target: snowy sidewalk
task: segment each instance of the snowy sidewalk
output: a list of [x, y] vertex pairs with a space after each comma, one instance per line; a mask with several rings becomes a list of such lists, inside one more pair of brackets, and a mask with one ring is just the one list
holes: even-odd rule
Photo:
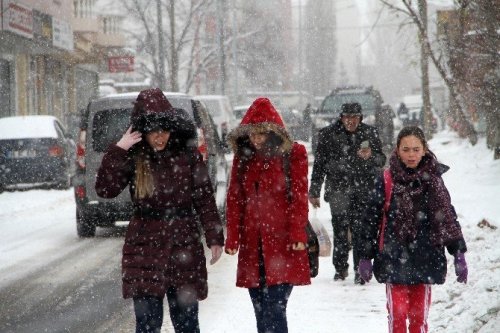
[[[288, 306], [288, 324], [290, 333], [324, 333], [329, 332], [342, 333], [365, 332], [368, 326], [373, 333], [386, 332], [386, 322], [384, 285], [372, 282], [364, 286], [354, 285], [352, 272], [344, 282], [334, 282], [332, 278], [334, 271], [330, 257], [321, 257], [320, 262], [320, 271], [318, 276], [312, 280], [312, 284], [308, 286], [294, 287]], [[255, 319], [252, 305], [247, 290], [235, 287], [237, 257], [224, 255], [216, 265], [209, 267], [209, 295], [208, 299], [200, 303], [200, 323], [202, 332], [228, 332], [251, 333], [256, 332]]]
[[[469, 266], [469, 280], [467, 285], [456, 283], [452, 258], [448, 255], [448, 274], [446, 284], [432, 287], [432, 303], [429, 319], [429, 331], [435, 333], [495, 333], [500, 331], [500, 249], [498, 245], [499, 229], [479, 228], [476, 224], [483, 218], [500, 227], [500, 161], [493, 161], [491, 151], [486, 149], [484, 139], [473, 147], [466, 140], [460, 139], [453, 132], [441, 132], [429, 144], [440, 161], [452, 167], [444, 177], [458, 214], [469, 249], [466, 256]], [[348, 279], [342, 282], [333, 282], [334, 271], [330, 257], [320, 258], [320, 272], [310, 286], [295, 287], [290, 298], [288, 308], [289, 333], [378, 333], [387, 332], [387, 320], [385, 286], [373, 280], [364, 286], [353, 285], [352, 261]], [[247, 290], [235, 287], [237, 255], [232, 257], [224, 254], [216, 266], [209, 266], [209, 298], [200, 303], [200, 323], [202, 332], [211, 333], [233, 332], [246, 333], [256, 332], [255, 320], [251, 303]], [[332, 237], [332, 230], [328, 205], [323, 201], [318, 216]]]

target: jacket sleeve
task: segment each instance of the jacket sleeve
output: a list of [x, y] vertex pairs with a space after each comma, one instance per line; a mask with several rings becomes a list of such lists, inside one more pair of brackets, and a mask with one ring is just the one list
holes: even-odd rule
[[192, 197], [193, 205], [199, 218], [205, 234], [205, 238], [207, 246], [217, 245], [224, 246], [224, 239], [223, 228], [216, 203], [214, 191], [209, 175], [208, 169], [199, 152], [195, 152], [194, 155], [195, 162], [193, 166], [192, 174], [193, 180], [193, 190]]
[[360, 236], [360, 259], [373, 259], [378, 249], [378, 238], [379, 230], [382, 219], [382, 214], [385, 198], [384, 180], [382, 175], [376, 179], [375, 188], [370, 197], [363, 216], [362, 225]]
[[231, 249], [239, 249], [239, 244], [240, 230], [242, 222], [245, 206], [244, 196], [238, 175], [238, 165], [240, 161], [236, 155], [233, 160], [231, 171], [229, 186], [227, 191], [226, 206], [227, 232], [226, 248]]
[[307, 242], [307, 237], [305, 229], [308, 219], [308, 195], [307, 191], [308, 185], [308, 162], [306, 149], [303, 145], [294, 143], [290, 157], [290, 185], [292, 193], [291, 200], [288, 211], [289, 231], [290, 242]]
[[127, 151], [119, 147], [115, 144], [111, 144], [104, 155], [100, 166], [97, 172], [95, 188], [97, 195], [104, 198], [113, 198], [119, 195], [129, 183], [133, 175], [133, 163], [127, 156]]
[[324, 130], [320, 130], [318, 134], [318, 141], [316, 149], [314, 156], [314, 161], [312, 173], [311, 178], [311, 183], [309, 191], [309, 196], [313, 198], [319, 198], [320, 196], [321, 188], [325, 178], [326, 174], [326, 170], [329, 158], [328, 154], [329, 150], [327, 137]]

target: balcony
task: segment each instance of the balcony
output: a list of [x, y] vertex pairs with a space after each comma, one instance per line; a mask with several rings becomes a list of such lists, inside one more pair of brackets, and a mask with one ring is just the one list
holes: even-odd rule
[[101, 32], [100, 32], [96, 34], [94, 43], [102, 47], [106, 47], [121, 48], [125, 47], [126, 43], [125, 35], [116, 33], [109, 34], [105, 34]]
[[75, 18], [75, 16], [72, 20], [73, 27], [73, 31], [75, 32], [92, 33], [97, 33], [99, 30], [99, 21], [95, 18]]

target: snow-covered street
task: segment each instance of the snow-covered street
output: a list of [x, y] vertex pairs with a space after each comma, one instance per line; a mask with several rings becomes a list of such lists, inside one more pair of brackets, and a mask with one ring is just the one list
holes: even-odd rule
[[[21, 192], [5, 192], [0, 195], [0, 332], [130, 332], [134, 321], [131, 301], [121, 300], [120, 261], [123, 227], [116, 232], [100, 228], [95, 239], [79, 239], [76, 234], [75, 219], [75, 205], [72, 191], [33, 190]], [[500, 160], [493, 161], [491, 151], [486, 149], [484, 139], [474, 146], [450, 132], [441, 132], [429, 144], [439, 160], [452, 168], [444, 177], [460, 220], [469, 250], [466, 256], [469, 267], [469, 279], [466, 285], [456, 283], [451, 257], [448, 256], [448, 276], [445, 285], [433, 287], [429, 326], [431, 332], [493, 333], [500, 331], [500, 248], [497, 244], [500, 230], [487, 227], [479, 228], [478, 223], [484, 219], [496, 227], [500, 227]], [[320, 272], [310, 286], [294, 288], [288, 307], [289, 333], [327, 333], [387, 332], [385, 301], [385, 287], [374, 280], [364, 286], [354, 285], [352, 270], [345, 282], [332, 281], [334, 271], [330, 257], [321, 257]], [[217, 264], [209, 267], [209, 298], [200, 303], [200, 330], [207, 333], [238, 332], [256, 332], [252, 306], [246, 289], [235, 288], [236, 257], [224, 255]], [[323, 201], [318, 215], [331, 235], [328, 205]], [[41, 318], [37, 326], [27, 326], [19, 320]], [[163, 332], [171, 332], [168, 316], [164, 320]], [[74, 312], [62, 314], [72, 302]], [[91, 321], [95, 318], [96, 325], [85, 325]], [[99, 307], [85, 306], [86, 301]]]

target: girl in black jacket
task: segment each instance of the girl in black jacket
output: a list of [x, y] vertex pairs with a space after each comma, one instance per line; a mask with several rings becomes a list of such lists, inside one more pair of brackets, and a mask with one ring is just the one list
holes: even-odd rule
[[[429, 149], [421, 128], [410, 126], [402, 129], [397, 138], [397, 146], [390, 160], [389, 172], [378, 180], [375, 192], [364, 216], [363, 245], [359, 269], [362, 278], [366, 281], [370, 280], [372, 273], [371, 259], [375, 258], [373, 270], [378, 283], [386, 283], [389, 331], [396, 333], [407, 333], [406, 319], [409, 319], [409, 333], [428, 332], [427, 318], [431, 300], [431, 284], [444, 284], [447, 265], [444, 248], [455, 257], [455, 269], [459, 282], [467, 283], [467, 267], [464, 255], [467, 249], [448, 191], [440, 176], [450, 168], [438, 162], [434, 154]], [[388, 209], [385, 213], [386, 221], [382, 222], [386, 191], [391, 191]]]

